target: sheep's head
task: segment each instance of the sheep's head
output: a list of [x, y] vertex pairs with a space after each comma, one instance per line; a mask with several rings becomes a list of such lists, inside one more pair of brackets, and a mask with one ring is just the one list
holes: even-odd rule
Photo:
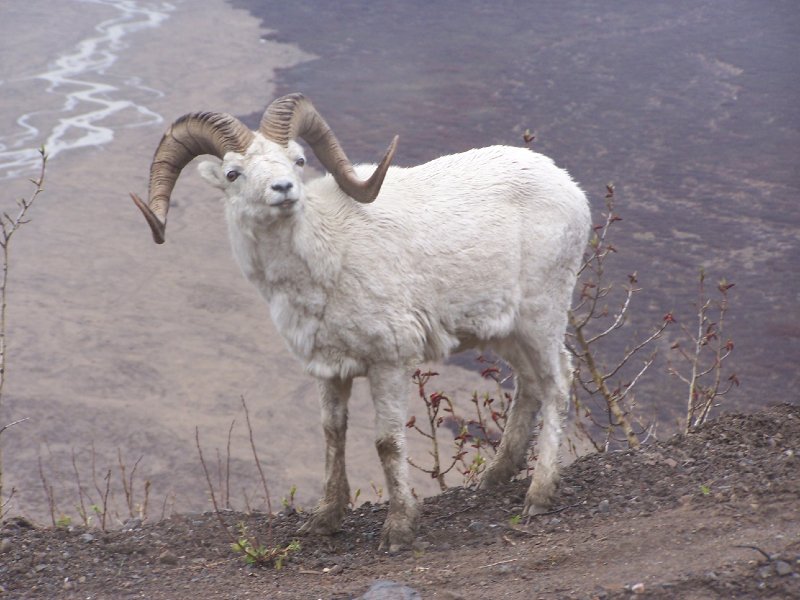
[[356, 175], [352, 165], [329, 127], [307, 99], [300, 94], [292, 94], [276, 100], [268, 107], [262, 118], [258, 134], [252, 132], [233, 116], [220, 113], [194, 113], [185, 115], [174, 122], [164, 135], [155, 153], [150, 170], [149, 201], [145, 202], [132, 192], [131, 197], [142, 212], [151, 228], [156, 243], [164, 243], [166, 220], [172, 190], [182, 169], [196, 156], [208, 154], [218, 157], [222, 162], [201, 165], [201, 175], [231, 196], [241, 195], [238, 190], [244, 190], [247, 196], [256, 196], [274, 211], [291, 210], [301, 193], [300, 173], [305, 160], [300, 146], [294, 140], [298, 138], [304, 139], [344, 192], [359, 202], [372, 202], [377, 196], [396, 148], [396, 136], [370, 179], [360, 180]]

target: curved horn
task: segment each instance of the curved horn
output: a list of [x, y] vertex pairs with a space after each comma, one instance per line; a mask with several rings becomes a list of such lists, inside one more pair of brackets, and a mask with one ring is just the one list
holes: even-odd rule
[[290, 140], [300, 137], [308, 143], [319, 160], [333, 176], [340, 188], [351, 197], [360, 202], [367, 203], [371, 202], [377, 197], [396, 148], [398, 137], [394, 137], [386, 153], [371, 177], [365, 181], [358, 178], [350, 161], [329, 126], [316, 110], [310, 101], [301, 94], [296, 93], [285, 96], [272, 102], [263, 115], [260, 126], [261, 133], [276, 143], [286, 146]]
[[184, 115], [175, 121], [163, 136], [155, 152], [150, 169], [149, 200], [147, 204], [133, 192], [129, 195], [142, 212], [151, 228], [155, 243], [162, 244], [165, 239], [166, 216], [169, 208], [170, 196], [181, 170], [196, 156], [210, 154], [222, 159], [228, 151], [244, 152], [253, 140], [254, 134], [235, 117], [222, 113], [204, 112]]

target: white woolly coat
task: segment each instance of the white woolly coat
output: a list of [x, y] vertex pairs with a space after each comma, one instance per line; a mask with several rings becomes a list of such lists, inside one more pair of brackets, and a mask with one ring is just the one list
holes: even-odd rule
[[[560, 338], [590, 222], [586, 197], [569, 175], [544, 156], [525, 149], [495, 146], [447, 156], [413, 168], [390, 167], [378, 198], [372, 204], [360, 204], [343, 194], [330, 175], [306, 184], [298, 210], [276, 220], [258, 223], [230, 202], [226, 211], [234, 254], [245, 275], [268, 301], [273, 321], [291, 349], [313, 375], [329, 378], [364, 375], [372, 363], [400, 364], [439, 359], [456, 350], [512, 338], [518, 326], [549, 339], [551, 330]], [[363, 164], [356, 171], [367, 178], [375, 167]]]

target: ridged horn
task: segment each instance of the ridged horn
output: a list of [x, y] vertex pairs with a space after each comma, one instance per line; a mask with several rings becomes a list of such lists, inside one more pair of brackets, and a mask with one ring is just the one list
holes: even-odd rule
[[396, 149], [399, 136], [395, 136], [383, 158], [370, 178], [366, 180], [359, 179], [351, 163], [330, 127], [317, 111], [310, 101], [301, 94], [297, 93], [279, 98], [272, 102], [266, 110], [261, 120], [260, 131], [265, 137], [283, 146], [287, 145], [289, 141], [300, 137], [307, 142], [318, 159], [333, 176], [340, 188], [351, 197], [362, 203], [370, 203], [377, 197]]
[[166, 220], [172, 190], [182, 169], [196, 156], [208, 154], [221, 158], [229, 151], [244, 152], [253, 140], [254, 134], [236, 118], [224, 113], [203, 112], [187, 114], [175, 120], [162, 138], [156, 150], [150, 167], [149, 200], [147, 204], [134, 193], [130, 194], [134, 202], [144, 215], [152, 231], [154, 241], [159, 244], [164, 243]]

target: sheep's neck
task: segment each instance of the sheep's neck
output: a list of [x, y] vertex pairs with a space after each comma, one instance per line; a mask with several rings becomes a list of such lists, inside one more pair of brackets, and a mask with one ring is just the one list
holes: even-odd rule
[[308, 359], [312, 350], [314, 339], [323, 319], [328, 297], [338, 275], [340, 261], [323, 221], [310, 205], [303, 210], [277, 221], [259, 223], [240, 214], [228, 214], [230, 234], [234, 254], [244, 275], [254, 285], [269, 304], [272, 318], [277, 328], [298, 356]]

